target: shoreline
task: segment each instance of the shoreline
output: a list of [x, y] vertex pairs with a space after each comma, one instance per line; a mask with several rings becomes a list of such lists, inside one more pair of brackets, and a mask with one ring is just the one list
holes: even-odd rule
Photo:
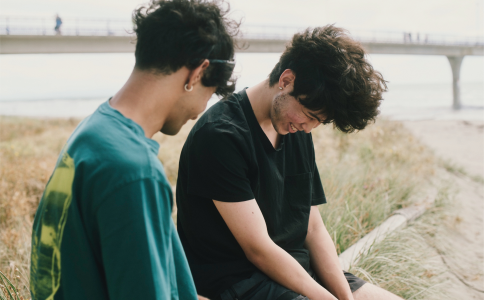
[[[104, 98], [69, 100], [62, 99], [48, 100], [28, 100], [6, 101], [0, 101], [0, 116], [12, 116], [42, 118], [83, 118], [93, 113], [99, 105], [106, 101], [109, 97]], [[396, 121], [420, 121], [441, 120], [484, 121], [484, 106], [469, 106], [463, 105], [463, 108], [457, 111], [452, 109], [450, 104], [445, 106], [412, 106], [408, 107], [394, 106], [388, 106], [383, 103], [381, 109], [381, 113], [379, 117]], [[214, 97], [209, 100], [208, 108], [219, 100]]]

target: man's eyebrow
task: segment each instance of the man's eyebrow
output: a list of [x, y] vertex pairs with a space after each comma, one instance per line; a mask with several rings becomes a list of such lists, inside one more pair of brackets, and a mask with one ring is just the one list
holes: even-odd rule
[[316, 119], [319, 120], [317, 121], [321, 123], [322, 122], [319, 117], [311, 112], [308, 112], [309, 114], [310, 115]]

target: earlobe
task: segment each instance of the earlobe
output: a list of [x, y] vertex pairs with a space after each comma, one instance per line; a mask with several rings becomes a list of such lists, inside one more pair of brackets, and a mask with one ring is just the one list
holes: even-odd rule
[[184, 84], [186, 85], [184, 87], [185, 91], [190, 92], [192, 91], [194, 86], [193, 85], [189, 88], [188, 89], [188, 84]]
[[[187, 82], [184, 87], [185, 91], [189, 92], [193, 90], [193, 86], [199, 81], [200, 81], [203, 76], [203, 72], [208, 66], [210, 61], [206, 60], [200, 65], [194, 69], [189, 71], [189, 76], [188, 74]], [[191, 86], [190, 88], [188, 87]]]

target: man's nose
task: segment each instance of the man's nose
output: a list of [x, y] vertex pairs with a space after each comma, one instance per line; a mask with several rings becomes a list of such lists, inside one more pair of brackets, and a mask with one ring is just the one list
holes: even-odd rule
[[301, 124], [301, 126], [305, 133], [310, 133], [313, 127], [312, 127], [310, 123], [305, 123]]

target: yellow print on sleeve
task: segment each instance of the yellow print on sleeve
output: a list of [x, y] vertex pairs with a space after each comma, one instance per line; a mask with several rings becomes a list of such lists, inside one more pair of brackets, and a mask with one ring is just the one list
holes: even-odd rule
[[72, 187], [75, 171], [75, 166], [73, 160], [64, 149], [62, 155], [50, 180], [45, 189], [36, 218], [34, 225], [34, 230], [32, 244], [31, 280], [30, 285], [33, 299], [52, 300], [60, 286], [61, 268], [61, 244], [68, 213], [68, 209], [71, 203], [72, 197]]

